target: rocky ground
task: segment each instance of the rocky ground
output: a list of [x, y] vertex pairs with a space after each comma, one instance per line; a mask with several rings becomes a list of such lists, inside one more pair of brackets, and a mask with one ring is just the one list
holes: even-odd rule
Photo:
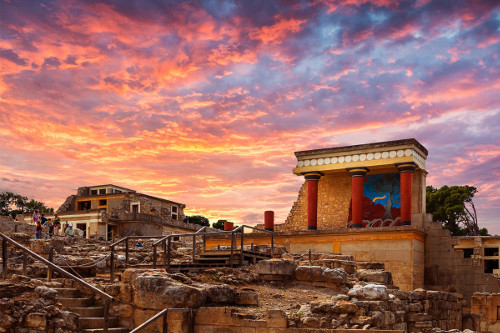
[[[264, 320], [270, 311], [281, 310], [286, 321], [286, 327], [309, 328], [392, 329], [413, 332], [469, 332], [479, 328], [479, 317], [469, 314], [468, 305], [461, 295], [418, 289], [411, 292], [403, 292], [393, 285], [391, 274], [384, 270], [383, 264], [370, 262], [355, 262], [352, 257], [332, 254], [292, 255], [283, 253], [279, 259], [266, 260], [253, 265], [236, 268], [212, 268], [199, 273], [181, 274], [170, 274], [162, 270], [127, 269], [119, 281], [110, 282], [107, 275], [98, 275], [109, 271], [110, 259], [109, 242], [57, 237], [52, 240], [33, 240], [28, 234], [10, 233], [11, 238], [47, 258], [50, 246], [55, 250], [52, 261], [115, 297], [110, 313], [119, 317], [121, 326], [131, 328], [165, 307], [189, 307], [194, 308], [220, 306], [231, 308], [232, 313], [249, 320]], [[78, 315], [66, 310], [57, 300], [56, 287], [78, 287], [72, 280], [58, 279], [48, 283], [43, 279], [47, 273], [45, 265], [28, 258], [27, 273], [29, 277], [23, 276], [23, 256], [20, 250], [9, 247], [9, 268], [10, 278], [0, 282], [0, 332], [79, 332]], [[136, 264], [152, 262], [151, 241], [145, 240], [143, 248], [136, 248], [131, 243], [130, 264]], [[173, 262], [189, 261], [191, 257], [189, 243], [174, 242]], [[124, 245], [117, 249], [116, 261], [118, 268], [124, 266]]]

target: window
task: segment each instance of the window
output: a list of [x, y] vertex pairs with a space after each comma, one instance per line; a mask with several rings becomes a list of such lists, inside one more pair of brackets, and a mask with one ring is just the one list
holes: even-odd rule
[[178, 210], [177, 206], [172, 206], [171, 209], [172, 213], [171, 216], [172, 220], [177, 220], [178, 216]]
[[496, 248], [484, 248], [484, 254], [485, 258], [487, 256], [498, 256], [498, 252], [499, 253], [497, 246]]
[[103, 189], [99, 189], [99, 193], [100, 195], [105, 194], [106, 194], [106, 189], [105, 188]]
[[87, 210], [91, 209], [91, 201], [81, 201], [77, 203], [79, 204], [78, 205], [77, 210]]
[[131, 206], [131, 212], [134, 213], [139, 213], [140, 211], [140, 204], [138, 203], [132, 203]]
[[464, 257], [465, 258], [471, 258], [474, 252], [474, 249], [472, 248], [465, 248], [463, 249]]
[[493, 273], [493, 270], [499, 268], [499, 261], [497, 260], [484, 260], [484, 273]]
[[106, 199], [102, 199], [100, 200], [99, 201], [99, 206], [105, 206], [107, 205], [107, 201]]
[[122, 191], [120, 190], [115, 189], [114, 192], [115, 193], [122, 193]]
[[91, 190], [91, 195], [97, 195], [98, 193], [98, 191], [96, 190]]

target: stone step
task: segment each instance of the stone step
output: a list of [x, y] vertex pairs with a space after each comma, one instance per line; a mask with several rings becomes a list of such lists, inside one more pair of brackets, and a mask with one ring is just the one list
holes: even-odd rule
[[94, 307], [71, 307], [71, 312], [77, 313], [78, 314], [82, 317], [99, 317], [103, 316], [104, 312], [104, 307], [100, 306], [96, 306]]
[[[128, 333], [130, 330], [126, 328], [122, 327], [115, 327], [111, 328], [108, 328], [108, 332], [111, 333]], [[101, 328], [92, 328], [90, 329], [83, 329], [82, 332], [87, 333], [103, 333], [105, 329]]]
[[81, 295], [80, 290], [75, 288], [53, 288], [58, 292], [58, 296], [63, 297], [76, 297]]
[[[104, 318], [102, 317], [80, 317], [79, 319], [80, 329], [88, 329], [103, 328], [104, 324]], [[108, 327], [115, 327], [119, 325], [119, 321], [118, 317], [109, 317], [108, 322]]]
[[64, 298], [58, 297], [57, 300], [59, 302], [65, 307], [86, 307], [91, 305], [92, 303], [92, 299], [88, 298]]

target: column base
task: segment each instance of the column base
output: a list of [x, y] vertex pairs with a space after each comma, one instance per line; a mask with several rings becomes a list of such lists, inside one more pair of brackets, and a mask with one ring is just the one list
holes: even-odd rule
[[317, 230], [317, 226], [307, 226], [307, 230]]
[[352, 224], [352, 228], [363, 228], [363, 225], [361, 224]]
[[265, 228], [266, 231], [274, 231], [274, 228]]
[[411, 221], [404, 221], [403, 223], [402, 221], [400, 225], [411, 225]]

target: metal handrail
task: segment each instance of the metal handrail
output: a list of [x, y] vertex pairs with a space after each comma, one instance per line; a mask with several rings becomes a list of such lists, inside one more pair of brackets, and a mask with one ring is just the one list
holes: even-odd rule
[[[66, 276], [71, 279], [81, 284], [104, 297], [105, 298], [104, 311], [104, 332], [108, 332], [109, 320], [109, 307], [110, 303], [113, 299], [113, 296], [110, 295], [83, 280], [68, 272], [32, 251], [5, 235], [0, 232], [0, 236], [2, 239], [2, 257], [3, 263], [2, 277], [6, 279], [8, 271], [7, 262], [8, 258], [7, 245], [8, 242], [15, 246], [36, 259], [37, 259], [45, 264], [49, 267], [48, 279], [52, 278], [51, 277], [51, 270], [57, 271], [59, 273]], [[25, 266], [25, 263], [22, 264]]]
[[189, 327], [187, 331], [192, 332], [193, 327], [192, 326], [192, 309], [188, 308], [165, 308], [165, 309], [161, 311], [128, 333], [136, 333], [140, 331], [148, 326], [152, 323], [156, 321], [159, 317], [163, 317], [163, 321], [162, 325], [163, 329], [162, 331], [163, 333], [167, 333], [168, 331], [168, 327], [167, 320], [168, 312], [190, 312], [191, 315], [189, 319]]

